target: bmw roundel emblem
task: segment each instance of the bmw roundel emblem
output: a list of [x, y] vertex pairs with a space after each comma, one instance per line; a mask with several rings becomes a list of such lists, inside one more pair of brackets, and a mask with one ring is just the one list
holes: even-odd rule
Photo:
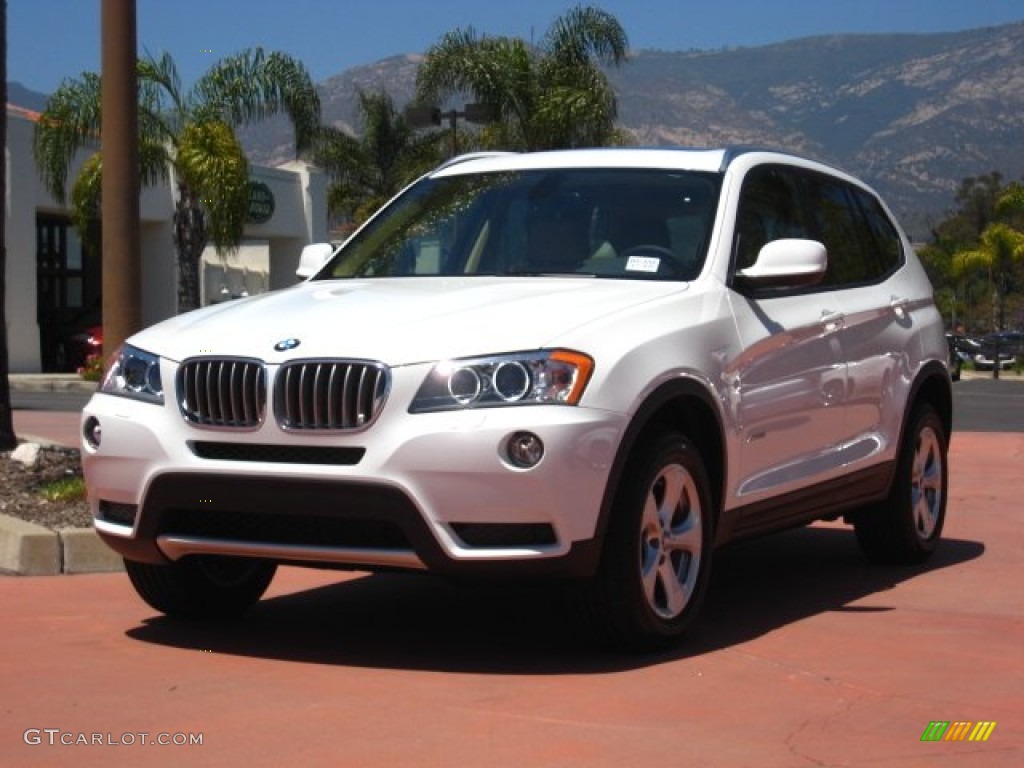
[[274, 345], [274, 349], [280, 352], [292, 350], [298, 347], [301, 343], [299, 339], [295, 338], [289, 338], [281, 341]]

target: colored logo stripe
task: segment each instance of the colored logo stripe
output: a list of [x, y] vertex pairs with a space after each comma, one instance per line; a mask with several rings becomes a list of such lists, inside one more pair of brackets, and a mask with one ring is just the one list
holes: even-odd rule
[[940, 741], [987, 741], [996, 727], [996, 721], [980, 721], [976, 723], [972, 721], [930, 721], [920, 740], [929, 742]]
[[977, 723], [969, 738], [970, 741], [987, 741], [994, 729], [996, 724], [996, 721], [984, 721]]
[[973, 723], [969, 721], [958, 721], [952, 723], [949, 729], [946, 733], [944, 740], [949, 741], [962, 741], [967, 735]]

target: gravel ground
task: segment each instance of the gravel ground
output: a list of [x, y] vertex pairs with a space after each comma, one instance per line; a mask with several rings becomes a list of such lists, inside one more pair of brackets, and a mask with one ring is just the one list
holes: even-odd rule
[[80, 453], [76, 450], [56, 447], [42, 449], [37, 466], [28, 468], [10, 458], [10, 454], [0, 452], [0, 513], [38, 524], [53, 529], [68, 527], [90, 527], [92, 522], [85, 500], [73, 501], [48, 501], [43, 494], [43, 488], [55, 481], [70, 477], [81, 477]]

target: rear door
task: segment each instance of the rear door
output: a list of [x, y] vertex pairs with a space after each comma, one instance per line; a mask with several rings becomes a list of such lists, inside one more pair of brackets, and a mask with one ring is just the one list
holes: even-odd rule
[[914, 316], [924, 303], [930, 305], [930, 297], [917, 296], [915, 284], [901, 267], [905, 262], [901, 237], [877, 199], [864, 189], [838, 178], [807, 172], [803, 179], [812, 236], [825, 244], [830, 264], [821, 288], [830, 292], [843, 321], [839, 335], [841, 355], [847, 364], [846, 421], [838, 456], [845, 465], [871, 464], [871, 460], [893, 447], [900, 430], [904, 387], [908, 385], [915, 362], [907, 358], [919, 322]]

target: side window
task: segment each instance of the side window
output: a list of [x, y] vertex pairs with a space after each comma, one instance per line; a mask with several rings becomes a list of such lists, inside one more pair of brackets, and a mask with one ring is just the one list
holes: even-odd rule
[[877, 199], [860, 189], [855, 189], [854, 193], [864, 214], [873, 237], [872, 244], [876, 274], [873, 277], [880, 278], [885, 277], [899, 267], [903, 262], [903, 252], [901, 239], [896, 229]]
[[812, 173], [808, 179], [808, 191], [817, 238], [825, 244], [828, 255], [828, 270], [822, 284], [831, 288], [877, 282], [898, 267], [902, 256], [898, 234], [876, 201], [865, 192], [840, 180]]
[[744, 179], [735, 230], [733, 248], [735, 269], [742, 269], [750, 266], [754, 263], [761, 248], [770, 241], [787, 238], [808, 238], [808, 231], [801, 208], [798, 204], [797, 183], [794, 170], [783, 166], [766, 165], [752, 169]]

